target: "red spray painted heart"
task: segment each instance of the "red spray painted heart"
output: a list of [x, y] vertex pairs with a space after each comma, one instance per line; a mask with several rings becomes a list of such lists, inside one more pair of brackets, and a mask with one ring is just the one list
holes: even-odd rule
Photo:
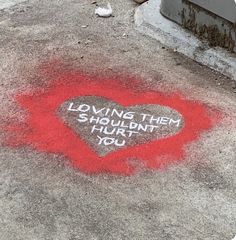
[[[25, 120], [27, 128], [21, 129], [21, 134], [17, 134], [14, 138], [8, 141], [8, 144], [12, 146], [29, 145], [39, 151], [50, 153], [58, 153], [68, 157], [74, 166], [86, 173], [102, 173], [106, 172], [116, 174], [128, 175], [134, 173], [135, 168], [128, 160], [135, 159], [139, 161], [148, 169], [157, 169], [164, 165], [183, 159], [184, 155], [183, 147], [190, 142], [198, 139], [201, 133], [211, 128], [212, 124], [207, 108], [203, 104], [187, 100], [175, 93], [166, 95], [155, 91], [139, 91], [139, 85], [130, 82], [128, 87], [116, 80], [106, 79], [98, 79], [84, 76], [77, 72], [67, 73], [61, 73], [57, 79], [53, 79], [53, 84], [45, 89], [25, 95], [21, 95], [17, 97], [18, 103], [26, 110], [28, 115]], [[104, 156], [99, 156], [71, 127], [64, 123], [57, 113], [61, 105], [67, 101], [74, 98], [84, 97], [85, 96], [94, 96], [108, 99], [126, 108], [135, 105], [157, 105], [170, 108], [181, 114], [184, 121], [184, 126], [178, 134], [172, 135], [167, 138], [156, 139], [119, 149], [108, 153]]]

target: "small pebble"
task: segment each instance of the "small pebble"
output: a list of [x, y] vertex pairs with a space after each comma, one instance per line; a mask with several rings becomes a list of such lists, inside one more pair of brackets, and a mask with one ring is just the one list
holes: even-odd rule
[[123, 33], [122, 38], [126, 38], [128, 35], [125, 33]]
[[93, 42], [91, 40], [87, 40], [85, 43], [85, 45], [87, 45]]

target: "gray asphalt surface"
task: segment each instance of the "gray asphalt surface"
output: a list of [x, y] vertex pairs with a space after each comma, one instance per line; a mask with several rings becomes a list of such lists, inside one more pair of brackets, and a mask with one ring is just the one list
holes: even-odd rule
[[[88, 175], [72, 167], [68, 159], [61, 155], [38, 152], [27, 146], [12, 148], [4, 146], [0, 148], [0, 234], [1, 240], [118, 240], [173, 240], [232, 240], [236, 233], [236, 173], [236, 103], [235, 82], [182, 56], [151, 39], [140, 34], [134, 29], [133, 16], [136, 4], [128, 0], [110, 0], [115, 15], [110, 18], [99, 18], [94, 15], [95, 4], [88, 0], [28, 0], [0, 11], [0, 70], [1, 122], [6, 122], [10, 116], [20, 120], [25, 116], [13, 100], [13, 96], [17, 93], [27, 92], [46, 83], [48, 79], [40, 77], [36, 70], [41, 63], [60, 60], [66, 69], [80, 69], [91, 74], [109, 75], [122, 74], [129, 75], [142, 79], [147, 89], [166, 91], [178, 90], [185, 93], [188, 99], [200, 101], [223, 112], [224, 116], [220, 124], [209, 132], [205, 132], [199, 140], [186, 146], [186, 156], [184, 160], [165, 169], [154, 171], [146, 171], [127, 177], [106, 174]], [[105, 2], [97, 0], [99, 5]], [[1, 140], [5, 135], [1, 133]]]

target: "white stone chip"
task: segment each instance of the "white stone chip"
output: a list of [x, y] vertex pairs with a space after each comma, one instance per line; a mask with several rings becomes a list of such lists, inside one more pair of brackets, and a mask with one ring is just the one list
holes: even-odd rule
[[99, 8], [95, 9], [95, 14], [99, 16], [100, 17], [110, 17], [112, 15], [113, 11], [109, 2], [107, 5], [107, 8], [97, 7]]

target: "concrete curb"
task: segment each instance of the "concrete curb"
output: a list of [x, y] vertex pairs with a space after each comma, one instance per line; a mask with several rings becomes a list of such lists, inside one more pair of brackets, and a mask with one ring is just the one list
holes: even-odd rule
[[163, 44], [183, 54], [192, 59], [217, 71], [227, 76], [236, 80], [236, 54], [231, 53], [221, 48], [211, 48], [208, 44], [201, 41], [190, 32], [186, 30], [177, 24], [173, 22], [162, 16], [160, 12], [160, 8], [161, 0], [150, 0], [143, 4], [136, 9], [135, 15], [135, 19], [136, 29], [140, 32], [154, 38]]
[[7, 0], [9, 1], [4, 0], [0, 0], [0, 10], [1, 10], [12, 7], [13, 6], [20, 3], [28, 1], [26, 0]]

